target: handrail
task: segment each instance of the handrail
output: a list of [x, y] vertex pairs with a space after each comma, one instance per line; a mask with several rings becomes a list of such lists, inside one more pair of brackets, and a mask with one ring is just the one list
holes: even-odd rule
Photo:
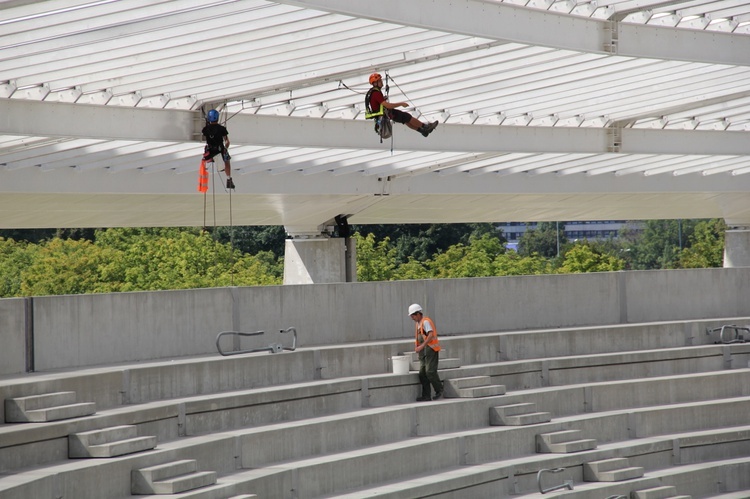
[[[744, 331], [748, 333], [748, 336], [750, 336], [750, 327], [742, 327], [735, 325], [725, 325], [720, 327], [710, 329], [706, 327], [706, 334], [709, 335], [718, 331], [720, 331], [719, 339], [721, 344], [744, 343], [747, 341], [740, 331]], [[734, 332], [734, 335], [732, 339], [725, 339], [725, 332], [731, 331], [730, 330]]]
[[228, 352], [223, 351], [221, 347], [220, 341], [222, 337], [230, 335], [238, 337], [256, 336], [265, 334], [264, 330], [251, 333], [247, 333], [232, 331], [224, 331], [219, 333], [216, 338], [216, 346], [219, 354], [223, 356], [227, 356], [266, 351], [273, 353], [278, 353], [284, 351], [292, 351], [296, 350], [297, 336], [296, 328], [290, 327], [285, 330], [280, 330], [279, 333], [293, 333], [292, 347], [285, 347], [279, 343], [273, 343], [266, 347], [244, 350], [240, 350]]
[[556, 468], [554, 469], [541, 469], [537, 474], [537, 481], [540, 493], [544, 494], [548, 492], [565, 488], [573, 491], [573, 484], [572, 480], [565, 480], [563, 484], [546, 489], [543, 488], [542, 483], [542, 477], [543, 473], [559, 473], [565, 471], [565, 468]]

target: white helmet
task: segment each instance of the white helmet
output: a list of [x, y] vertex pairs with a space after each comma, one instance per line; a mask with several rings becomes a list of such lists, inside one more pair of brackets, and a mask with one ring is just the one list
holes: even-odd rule
[[422, 307], [418, 304], [413, 304], [409, 306], [408, 311], [408, 315], [410, 316], [418, 312], [422, 312]]

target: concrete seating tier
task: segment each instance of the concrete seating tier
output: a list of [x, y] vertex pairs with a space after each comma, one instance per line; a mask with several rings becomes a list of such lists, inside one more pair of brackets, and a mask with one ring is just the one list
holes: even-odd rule
[[[442, 349], [439, 356], [438, 367], [439, 370], [451, 369], [461, 367], [461, 359], [457, 357], [450, 357], [448, 353], [445, 349]], [[419, 371], [421, 366], [420, 363], [418, 353], [412, 351], [407, 352], [402, 352], [400, 355], [409, 357], [410, 361], [410, 371]]]
[[89, 402], [76, 402], [76, 393], [72, 391], [65, 391], [5, 399], [5, 418], [7, 422], [21, 423], [30, 422], [44, 422], [75, 418], [90, 415], [96, 413], [96, 404]]
[[[750, 429], [745, 427], [725, 436], [722, 441], [715, 431], [675, 438], [674, 434], [660, 439], [646, 438], [640, 449], [628, 437], [627, 423], [630, 410], [577, 415], [541, 425], [518, 427], [488, 427], [449, 433], [430, 427], [429, 422], [435, 419], [457, 419], [457, 413], [474, 412], [484, 415], [485, 423], [489, 409], [498, 400], [460, 399], [429, 404], [412, 404], [393, 407], [373, 408], [360, 411], [218, 434], [184, 438], [160, 445], [160, 450], [114, 459], [120, 465], [120, 473], [200, 454], [203, 468], [213, 469], [235, 482], [241, 479], [248, 490], [265, 497], [282, 497], [291, 478], [341, 475], [340, 482], [332, 481], [344, 489], [355, 487], [363, 472], [370, 480], [379, 476], [370, 472], [375, 462], [385, 470], [380, 472], [390, 480], [399, 475], [391, 467], [399, 462], [398, 471], [405, 478], [443, 468], [472, 464], [533, 454], [536, 435], [578, 427], [587, 435], [621, 441], [597, 453], [575, 453], [576, 461], [561, 461], [544, 456], [535, 458], [533, 471], [546, 467], [570, 466], [573, 462], [580, 470], [584, 463], [615, 457], [638, 458], [638, 452], [652, 460], [655, 453], [661, 456], [651, 467], [671, 465], [673, 455], [687, 451], [692, 445], [696, 447], [717, 446], [717, 455], [734, 451], [721, 448], [723, 444], [743, 442], [745, 454], [750, 440]], [[662, 429], [664, 421], [673, 419], [675, 411], [684, 410], [689, 404], [684, 407], [664, 406], [665, 415], [657, 408], [645, 407], [640, 433], [648, 434], [648, 428]], [[50, 477], [63, 477], [77, 483], [76, 475], [89, 476], [81, 467], [67, 475], [68, 465], [49, 467]], [[428, 450], [441, 455], [448, 461], [424, 465], [419, 458]], [[745, 407], [733, 407], [728, 413], [740, 425], [750, 406], [748, 399]], [[258, 468], [238, 474], [236, 457], [239, 451], [241, 467]], [[722, 413], [720, 406], [726, 402], [718, 399], [710, 412]], [[335, 492], [306, 489], [312, 497]], [[413, 435], [435, 430], [440, 434], [413, 438]], [[701, 418], [692, 425], [710, 425], [713, 420]], [[91, 472], [102, 467], [89, 461]], [[457, 460], [459, 448], [463, 450], [463, 462]], [[637, 452], [633, 455], [614, 455], [615, 449], [622, 454]], [[297, 487], [314, 487], [306, 481]], [[384, 439], [391, 442], [379, 444]]]
[[551, 421], [551, 413], [547, 412], [540, 412], [536, 411], [536, 404], [532, 403], [520, 403], [494, 407], [490, 409], [490, 424], [498, 426], [518, 426], [543, 423]]
[[156, 448], [156, 436], [138, 436], [138, 428], [133, 425], [122, 425], [103, 429], [77, 433], [69, 435], [68, 445], [70, 458], [95, 458], [114, 457]]
[[490, 376], [472, 376], [468, 377], [446, 379], [444, 385], [445, 396], [449, 398], [472, 398], [485, 397], [505, 394], [506, 390], [504, 385], [500, 385], [492, 384]]
[[584, 464], [583, 471], [583, 477], [586, 482], [612, 482], [632, 479], [644, 476], [644, 468], [630, 466], [628, 458], [612, 458], [604, 460], [591, 462]]
[[[515, 493], [535, 490], [531, 478], [539, 469], [563, 466], [575, 473], [576, 488], [610, 486], [583, 481], [584, 465], [621, 459], [647, 470], [644, 477], [625, 480], [628, 484], [680, 468], [714, 458], [726, 469], [734, 456], [747, 456], [750, 430], [737, 417], [750, 411], [746, 369], [728, 369], [747, 365], [750, 348], [742, 344], [679, 348], [680, 343], [701, 342], [692, 323], [671, 324], [624, 329], [633, 335], [623, 344], [640, 343], [651, 350], [603, 353], [624, 346], [588, 341], [585, 355], [533, 359], [535, 353], [564, 352], [559, 330], [526, 333], [526, 347], [519, 332], [444, 339], [453, 352], [461, 352], [463, 367], [440, 371], [446, 381], [486, 376], [491, 386], [503, 383], [512, 393], [413, 404], [418, 385], [416, 373], [401, 375], [387, 373], [389, 355], [399, 351], [399, 342], [324, 347], [281, 354], [254, 354], [228, 359], [199, 358], [63, 374], [32, 376], [0, 383], [0, 391], [12, 398], [82, 387], [85, 399], [103, 403], [104, 410], [75, 420], [0, 426], [0, 467], [18, 469], [11, 479], [0, 479], [0, 497], [46, 497], [44, 490], [77, 490], [73, 484], [87, 484], [80, 498], [130, 496], [130, 472], [193, 459], [201, 469], [216, 470], [217, 483], [171, 496], [221, 499], [244, 494], [273, 497], [321, 497], [345, 491], [371, 491], [388, 486], [403, 490], [389, 497], [413, 497], [416, 490], [402, 487], [407, 482], [434, 480], [448, 493], [470, 484], [468, 497], [481, 497], [482, 484], [514, 483]], [[71, 435], [120, 425], [137, 425], [139, 434], [157, 434], [160, 448], [100, 461], [65, 461]], [[574, 431], [597, 442], [597, 448], [566, 454], [536, 454], [537, 435]], [[534, 404], [555, 419], [518, 426], [490, 426], [493, 409], [523, 404]], [[616, 333], [605, 328], [565, 332], [575, 338], [593, 338], [594, 330], [609, 338]], [[418, 463], [423, 455], [441, 456], [430, 466]], [[21, 458], [14, 464], [7, 464], [12, 451]], [[361, 369], [355, 376], [332, 376]], [[507, 477], [497, 479], [499, 470], [510, 471]], [[118, 384], [119, 400], [109, 391]], [[514, 355], [528, 360], [497, 359]], [[664, 335], [659, 339], [652, 338], [655, 329]], [[746, 485], [737, 481], [730, 491]], [[644, 481], [644, 489], [655, 485]]]
[[212, 471], [198, 471], [197, 460], [185, 459], [131, 471], [131, 494], [174, 494], [216, 484], [216, 473]]

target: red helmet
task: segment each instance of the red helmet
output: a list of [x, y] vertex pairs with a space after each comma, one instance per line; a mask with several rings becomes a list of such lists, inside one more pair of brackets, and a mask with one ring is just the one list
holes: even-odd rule
[[378, 73], [374, 73], [370, 75], [369, 79], [369, 83], [372, 84], [381, 79], [382, 79], [382, 76]]

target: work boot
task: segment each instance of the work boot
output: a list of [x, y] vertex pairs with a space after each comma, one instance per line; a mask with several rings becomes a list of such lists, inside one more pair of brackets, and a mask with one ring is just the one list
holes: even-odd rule
[[420, 402], [425, 401], [430, 401], [432, 400], [430, 396], [422, 396], [417, 398], [416, 401]]
[[440, 391], [436, 393], [433, 399], [433, 400], [437, 400], [443, 397], [443, 391]]
[[226, 185], [227, 189], [235, 189], [235, 186], [231, 177], [228, 177], [227, 180]]
[[419, 132], [425, 137], [426, 137], [438, 126], [438, 122], [436, 120], [435, 122], [429, 123], [422, 126], [418, 129]]

